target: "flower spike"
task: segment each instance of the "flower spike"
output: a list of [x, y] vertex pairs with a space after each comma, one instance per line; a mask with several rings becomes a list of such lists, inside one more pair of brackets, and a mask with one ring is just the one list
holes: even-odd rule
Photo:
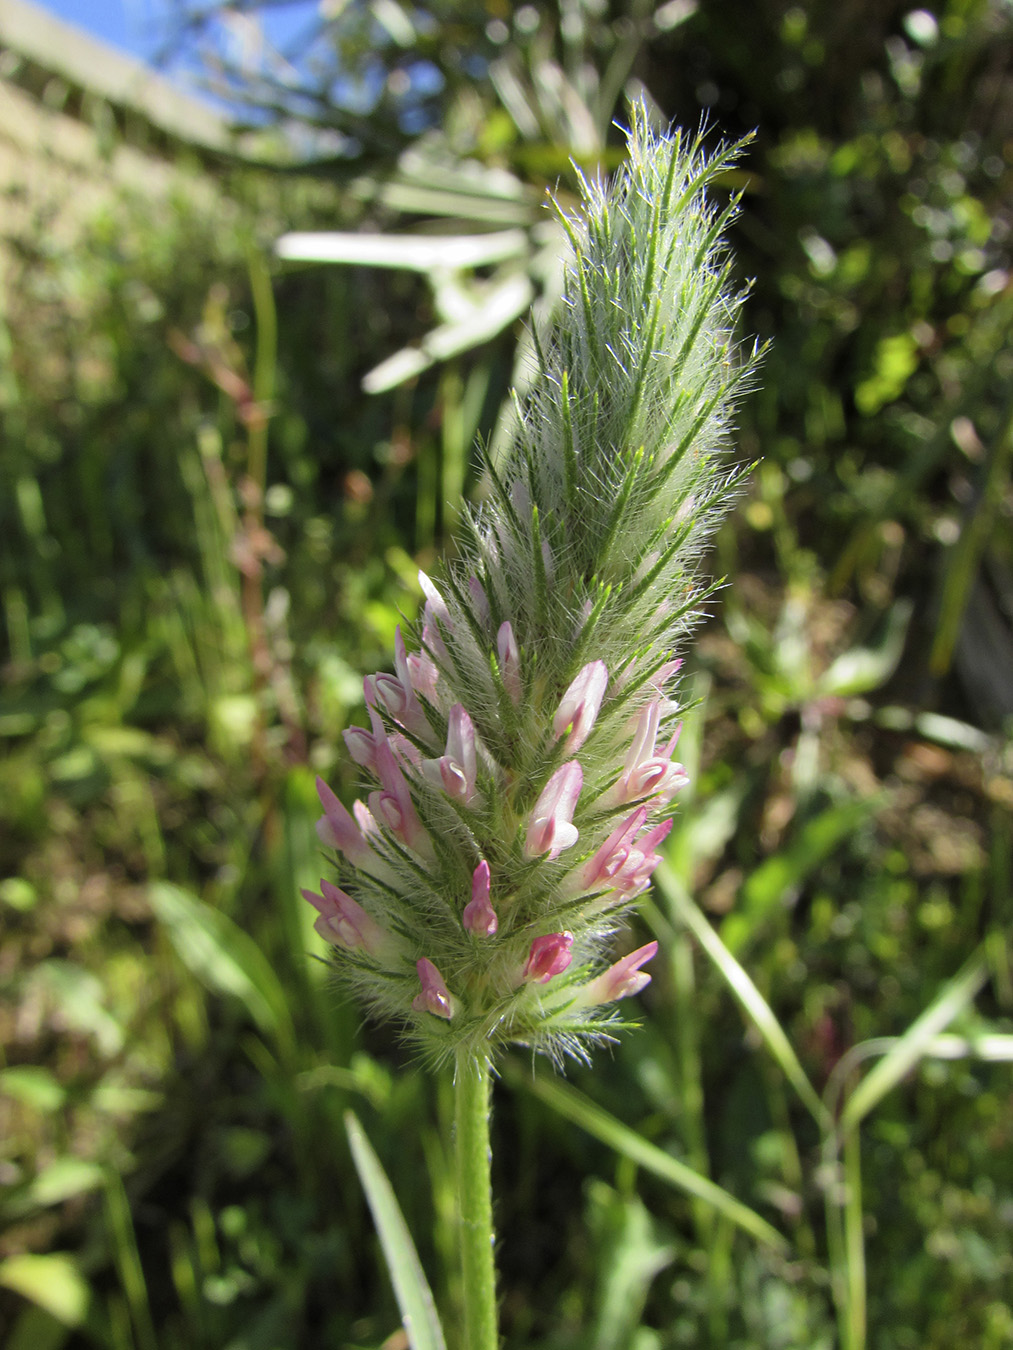
[[322, 784], [320, 839], [339, 853], [337, 884], [307, 894], [340, 973], [376, 1014], [398, 1022], [433, 1063], [488, 1060], [513, 1042], [559, 1057], [612, 1034], [615, 1002], [645, 988], [654, 942], [609, 965], [608, 941], [655, 873], [671, 823], [670, 803], [689, 778], [675, 755], [681, 702], [678, 682], [687, 640], [712, 589], [698, 570], [709, 539], [737, 493], [744, 473], [726, 462], [736, 404], [752, 379], [756, 356], [733, 337], [742, 297], [722, 232], [736, 215], [725, 189], [738, 147], [722, 147], [708, 160], [700, 137], [657, 134], [637, 104], [623, 165], [612, 182], [588, 177], [573, 212], [558, 208], [563, 235], [562, 298], [555, 312], [532, 320], [539, 357], [527, 390], [515, 396], [513, 426], [493, 455], [478, 447], [484, 470], [480, 505], [464, 507], [463, 535], [430, 576], [420, 573], [421, 612], [395, 631], [392, 670], [365, 677], [369, 724], [345, 732], [347, 751], [368, 783], [351, 812]]

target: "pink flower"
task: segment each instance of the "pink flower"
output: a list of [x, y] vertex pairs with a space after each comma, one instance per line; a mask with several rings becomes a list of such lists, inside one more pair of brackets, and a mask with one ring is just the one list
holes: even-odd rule
[[608, 680], [608, 672], [604, 661], [597, 660], [584, 666], [565, 692], [553, 720], [553, 731], [557, 739], [569, 730], [569, 734], [564, 745], [564, 753], [572, 755], [583, 745], [593, 727], [602, 703]]
[[583, 783], [583, 772], [578, 761], [570, 760], [553, 773], [538, 799], [531, 813], [524, 848], [525, 855], [530, 858], [548, 853], [550, 860], [556, 858], [559, 853], [573, 846], [579, 837], [577, 829], [572, 823], [572, 817]]
[[624, 771], [616, 784], [607, 795], [608, 800], [620, 803], [651, 797], [662, 797], [667, 800], [690, 780], [681, 764], [671, 762], [671, 757], [678, 740], [678, 730], [663, 753], [656, 753], [655, 746], [661, 715], [661, 699], [656, 699], [645, 706], [640, 715], [631, 747], [624, 763]]
[[388, 743], [385, 738], [377, 747], [376, 761], [376, 771], [381, 783], [381, 789], [370, 794], [368, 800], [370, 809], [375, 818], [410, 848], [428, 853], [430, 847], [428, 837], [416, 813], [407, 784]]
[[612, 965], [607, 970], [583, 987], [578, 996], [578, 1005], [589, 1006], [615, 1001], [638, 993], [650, 983], [651, 977], [640, 968], [654, 957], [658, 949], [658, 943], [654, 940], [636, 950]]
[[680, 670], [683, 664], [682, 658], [676, 658], [666, 663], [659, 668], [652, 677], [650, 683], [660, 691], [664, 688], [665, 684]]
[[419, 583], [427, 598], [423, 609], [422, 652], [407, 657], [407, 667], [412, 688], [434, 706], [439, 706], [438, 682], [440, 671], [438, 663], [447, 661], [447, 652], [441, 629], [451, 631], [453, 627], [448, 608], [442, 596], [425, 573], [419, 571]]
[[316, 827], [318, 836], [324, 845], [340, 850], [350, 862], [357, 866], [365, 866], [372, 855], [371, 851], [358, 825], [328, 785], [319, 776], [316, 780], [317, 792], [325, 813], [317, 822]]
[[[412, 654], [407, 657], [407, 664], [411, 685], [416, 694], [425, 698], [427, 702], [434, 706], [439, 706], [438, 682], [440, 673], [439, 668], [426, 651], [416, 654]], [[443, 645], [438, 633], [434, 636], [427, 624], [423, 630], [422, 640], [430, 649], [439, 653]]]
[[495, 934], [498, 928], [498, 917], [490, 902], [490, 871], [488, 863], [484, 859], [476, 868], [473, 874], [472, 889], [472, 899], [464, 910], [462, 918], [463, 926], [478, 937], [489, 937]]
[[508, 695], [515, 706], [519, 705], [522, 695], [522, 689], [520, 669], [520, 655], [510, 622], [506, 621], [500, 626], [497, 636], [497, 650], [502, 681]]
[[362, 950], [377, 959], [390, 962], [401, 952], [401, 945], [397, 938], [375, 921], [347, 893], [325, 880], [320, 880], [322, 895], [305, 889], [301, 893], [320, 912], [313, 928], [327, 941], [348, 950]]
[[422, 987], [421, 992], [413, 998], [412, 1006], [415, 1011], [426, 1012], [449, 1021], [453, 1017], [454, 1011], [452, 998], [437, 967], [425, 957], [416, 962], [416, 968]]
[[475, 796], [477, 768], [474, 727], [470, 717], [462, 704], [458, 703], [452, 707], [448, 721], [448, 733], [445, 754], [437, 759], [428, 759], [422, 762], [422, 769], [428, 781], [441, 788], [451, 797], [470, 806]]
[[612, 884], [612, 879], [626, 863], [631, 851], [633, 839], [645, 822], [648, 814], [646, 807], [640, 807], [617, 827], [583, 868], [580, 877], [583, 887], [589, 890]]
[[571, 964], [573, 936], [570, 932], [548, 934], [534, 939], [522, 975], [524, 981], [546, 984], [551, 978], [565, 970]]
[[349, 754], [355, 763], [370, 771], [375, 773], [376, 759], [376, 742], [373, 734], [360, 727], [350, 727], [343, 732], [343, 737]]
[[395, 635], [395, 661], [396, 675], [382, 673], [364, 677], [364, 694], [367, 705], [371, 708], [381, 707], [388, 715], [407, 729], [419, 735], [426, 735], [430, 728], [414, 690], [409, 660], [399, 626]]
[[665, 839], [673, 826], [673, 821], [669, 818], [641, 837], [630, 850], [626, 860], [613, 876], [612, 885], [628, 900], [639, 894], [648, 886], [653, 872], [661, 861], [661, 856], [653, 850]]

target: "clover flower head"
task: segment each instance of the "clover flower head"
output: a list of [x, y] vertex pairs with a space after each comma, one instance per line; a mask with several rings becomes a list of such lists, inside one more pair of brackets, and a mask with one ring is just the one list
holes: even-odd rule
[[494, 459], [484, 456], [486, 491], [481, 504], [466, 511], [456, 556], [419, 578], [424, 603], [418, 621], [397, 630], [391, 671], [365, 677], [369, 725], [345, 732], [347, 751], [367, 780], [365, 799], [349, 812], [322, 782], [319, 838], [334, 854], [339, 882], [305, 894], [318, 910], [317, 930], [333, 945], [336, 969], [377, 1015], [393, 1018], [437, 1062], [464, 1050], [487, 1057], [509, 1041], [581, 1056], [619, 1022], [615, 1004], [645, 989], [655, 941], [613, 961], [611, 945], [633, 901], [650, 883], [687, 773], [678, 761], [680, 646], [702, 615], [712, 590], [699, 576], [700, 553], [739, 488], [742, 472], [725, 464], [735, 404], [752, 377], [756, 353], [738, 347], [733, 332], [741, 299], [721, 235], [737, 209], [715, 184], [739, 148], [721, 146], [709, 161], [698, 138], [656, 135], [638, 106], [628, 136], [628, 160], [613, 182], [585, 180], [581, 211], [560, 217], [567, 238], [562, 299], [550, 321], [538, 328], [528, 394], [516, 400], [512, 444]]

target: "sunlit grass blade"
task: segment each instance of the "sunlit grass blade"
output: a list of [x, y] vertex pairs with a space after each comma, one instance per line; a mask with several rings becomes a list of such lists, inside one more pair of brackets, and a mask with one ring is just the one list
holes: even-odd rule
[[663, 863], [654, 873], [654, 885], [667, 900], [675, 917], [695, 936], [726, 982], [803, 1103], [822, 1128], [827, 1122], [827, 1112], [774, 1013], [746, 971], [728, 950], [668, 865]]
[[282, 1049], [291, 1050], [295, 1037], [286, 994], [269, 960], [257, 943], [227, 916], [181, 888], [166, 882], [154, 883], [149, 892], [152, 907], [182, 962], [194, 977], [212, 992], [237, 998], [262, 1031], [276, 1038]]
[[930, 1050], [935, 1037], [969, 1006], [987, 979], [987, 967], [984, 955], [978, 952], [941, 991], [933, 1002], [894, 1044], [881, 1061], [872, 1068], [848, 1099], [841, 1113], [839, 1127], [841, 1134], [848, 1135]]
[[155, 1329], [148, 1287], [141, 1259], [129, 1201], [119, 1172], [109, 1168], [104, 1196], [108, 1230], [121, 1289], [126, 1301], [133, 1330], [133, 1343], [137, 1350], [157, 1350], [158, 1338]]
[[355, 1114], [349, 1110], [345, 1115], [345, 1123], [354, 1162], [378, 1232], [411, 1350], [447, 1350], [433, 1297], [407, 1226], [390, 1183]]
[[715, 1183], [645, 1139], [595, 1104], [576, 1089], [557, 1080], [525, 1073], [516, 1062], [506, 1061], [503, 1066], [503, 1076], [515, 1086], [525, 1088], [551, 1108], [617, 1152], [678, 1189], [710, 1205], [719, 1213], [763, 1243], [780, 1251], [787, 1251], [788, 1244], [782, 1235], [758, 1214]]

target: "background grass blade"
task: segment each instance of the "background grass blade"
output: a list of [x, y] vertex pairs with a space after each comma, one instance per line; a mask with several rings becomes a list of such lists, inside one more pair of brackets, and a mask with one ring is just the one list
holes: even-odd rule
[[553, 1109], [616, 1151], [682, 1191], [703, 1201], [766, 1245], [785, 1251], [788, 1245], [782, 1235], [758, 1214], [722, 1188], [640, 1136], [573, 1088], [559, 1081], [525, 1073], [516, 1062], [504, 1061], [503, 1076], [515, 1086], [524, 1087]]
[[714, 964], [749, 1017], [802, 1102], [821, 1126], [825, 1123], [826, 1111], [778, 1020], [749, 975], [723, 943], [667, 864], [663, 863], [654, 873], [654, 885], [668, 901], [674, 914], [691, 931]]
[[988, 977], [984, 956], [978, 953], [940, 992], [934, 1001], [897, 1041], [893, 1047], [866, 1076], [850, 1096], [841, 1113], [840, 1128], [842, 1135], [847, 1135], [928, 1052], [935, 1037], [961, 1012], [969, 1005]]
[[446, 1350], [445, 1341], [433, 1298], [410, 1234], [390, 1183], [355, 1114], [349, 1110], [345, 1115], [345, 1123], [354, 1162], [378, 1231], [406, 1333], [413, 1350]]

